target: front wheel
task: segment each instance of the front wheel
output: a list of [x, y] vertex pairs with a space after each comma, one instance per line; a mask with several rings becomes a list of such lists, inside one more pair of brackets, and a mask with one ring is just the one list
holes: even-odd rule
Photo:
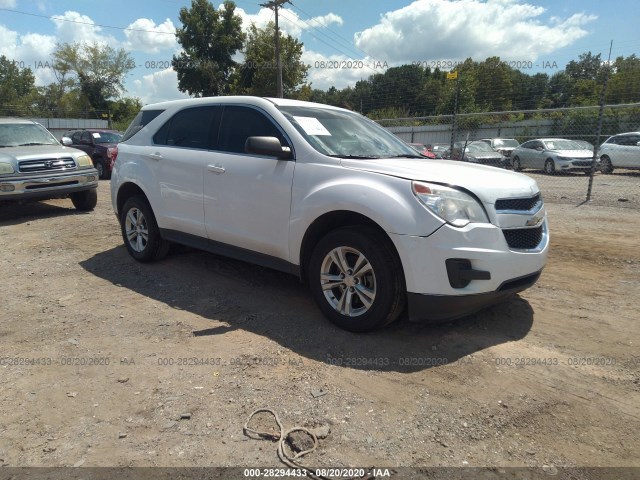
[[601, 171], [605, 174], [609, 174], [613, 173], [613, 166], [611, 161], [609, 157], [605, 155], [601, 157], [600, 166]]
[[547, 159], [544, 166], [544, 172], [549, 175], [553, 175], [556, 171], [554, 161], [550, 159]]
[[122, 210], [120, 219], [122, 236], [126, 247], [130, 255], [135, 259], [141, 262], [148, 262], [161, 259], [168, 253], [170, 243], [162, 238], [153, 212], [148, 202], [144, 196], [139, 195], [130, 198], [126, 201]]
[[522, 169], [519, 157], [515, 156], [512, 161], [512, 167], [514, 171], [521, 171]]
[[97, 203], [97, 189], [92, 189], [73, 193], [70, 196], [72, 202], [74, 206], [77, 210], [84, 211], [92, 211], [96, 207]]
[[396, 320], [402, 312], [406, 302], [405, 284], [400, 261], [389, 239], [372, 227], [361, 226], [340, 228], [329, 233], [316, 245], [309, 263], [308, 278], [312, 294], [321, 311], [334, 323], [344, 329], [355, 332], [365, 332], [380, 328]]

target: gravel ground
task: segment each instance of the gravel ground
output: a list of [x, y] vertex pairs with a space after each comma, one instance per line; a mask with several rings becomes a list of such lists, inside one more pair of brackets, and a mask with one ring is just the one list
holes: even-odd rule
[[[320, 435], [318, 450], [302, 458], [303, 464], [328, 467], [519, 466], [557, 467], [636, 466], [640, 463], [637, 437], [640, 426], [640, 274], [640, 216], [636, 208], [618, 208], [638, 204], [638, 174], [596, 175], [596, 191], [602, 204], [570, 205], [563, 196], [577, 197], [587, 179], [533, 175], [540, 181], [547, 203], [553, 240], [549, 263], [537, 285], [499, 305], [459, 321], [435, 326], [400, 322], [373, 334], [357, 335], [337, 329], [321, 316], [304, 285], [284, 274], [190, 249], [178, 249], [163, 262], [141, 265], [132, 260], [125, 251], [110, 204], [108, 182], [100, 183], [98, 208], [88, 215], [74, 211], [67, 199], [21, 206], [1, 206], [0, 215], [2, 286], [0, 290], [0, 466], [280, 466], [274, 442], [247, 438], [241, 427], [255, 408], [274, 408], [286, 428], [303, 425]], [[264, 413], [252, 420], [258, 429], [275, 430], [275, 423]]]

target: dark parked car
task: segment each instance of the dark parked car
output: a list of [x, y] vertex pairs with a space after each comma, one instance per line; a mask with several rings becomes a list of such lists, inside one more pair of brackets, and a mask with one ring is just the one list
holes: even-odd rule
[[421, 154], [428, 158], [436, 158], [436, 156], [431, 149], [431, 145], [426, 145], [418, 143], [409, 143], [410, 146]]
[[436, 156], [436, 158], [447, 158], [446, 156], [448, 151], [450, 147], [450, 144], [439, 143], [437, 144], [432, 144], [432, 150], [433, 152]]
[[449, 157], [454, 160], [462, 160], [468, 162], [500, 167], [506, 168], [510, 165], [509, 160], [500, 153], [491, 148], [488, 144], [482, 141], [474, 141], [466, 144], [466, 148], [464, 151], [464, 156], [462, 151], [465, 145], [465, 142], [458, 142], [454, 143], [454, 148]]
[[492, 138], [488, 139], [481, 139], [480, 141], [484, 142], [491, 146], [491, 148], [498, 152], [502, 153], [506, 157], [510, 157], [512, 152], [515, 148], [519, 146], [519, 142], [517, 140], [508, 138]]
[[69, 146], [85, 151], [91, 158], [98, 172], [101, 179], [110, 179], [111, 173], [117, 150], [116, 144], [121, 140], [122, 136], [119, 132], [113, 130], [95, 129], [83, 129], [70, 131], [65, 134], [62, 139], [63, 144]]

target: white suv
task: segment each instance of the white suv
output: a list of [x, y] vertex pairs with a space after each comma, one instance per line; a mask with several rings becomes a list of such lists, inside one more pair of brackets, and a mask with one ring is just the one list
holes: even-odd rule
[[630, 132], [612, 136], [605, 141], [599, 148], [598, 155], [600, 158], [600, 167], [603, 173], [612, 173], [615, 168], [636, 169], [640, 169], [640, 132]]
[[143, 262], [163, 258], [171, 241], [292, 273], [307, 281], [315, 300], [328, 319], [350, 331], [368, 331], [385, 325], [399, 317], [406, 306], [411, 320], [444, 320], [467, 315], [534, 284], [546, 262], [549, 242], [545, 209], [536, 182], [525, 175], [485, 166], [426, 159], [392, 134], [360, 114], [334, 107], [299, 101], [250, 97], [218, 97], [174, 101], [145, 106], [133, 121], [119, 146], [111, 183], [113, 207], [119, 219], [125, 246], [135, 259]]

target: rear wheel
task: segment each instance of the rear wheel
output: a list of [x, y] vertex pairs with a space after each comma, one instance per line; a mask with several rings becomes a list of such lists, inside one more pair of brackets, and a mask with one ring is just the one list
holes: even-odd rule
[[610, 174], [612, 173], [614, 169], [611, 160], [607, 155], [603, 155], [600, 160], [600, 168], [602, 172], [606, 174]]
[[84, 211], [92, 211], [97, 204], [97, 189], [88, 190], [72, 193], [70, 196], [72, 202], [74, 206], [77, 210]]
[[130, 255], [135, 259], [141, 262], [148, 262], [161, 259], [167, 255], [170, 245], [170, 243], [162, 238], [153, 212], [145, 197], [140, 195], [129, 198], [126, 202], [122, 210], [120, 219], [122, 236], [126, 247]]
[[98, 172], [98, 175], [100, 179], [105, 179], [106, 177], [106, 168], [102, 159], [98, 159], [94, 160], [94, 166]]
[[390, 241], [376, 229], [364, 226], [340, 228], [329, 233], [316, 245], [309, 263], [308, 277], [312, 295], [323, 313], [334, 323], [340, 327], [355, 332], [364, 332], [380, 328], [396, 320], [401, 313], [406, 303], [404, 279], [400, 262]]
[[512, 167], [514, 171], [521, 171], [522, 169], [519, 157], [515, 156], [512, 161]]
[[556, 170], [554, 161], [551, 159], [547, 159], [544, 166], [544, 171], [546, 174], [551, 175], [555, 174]]

